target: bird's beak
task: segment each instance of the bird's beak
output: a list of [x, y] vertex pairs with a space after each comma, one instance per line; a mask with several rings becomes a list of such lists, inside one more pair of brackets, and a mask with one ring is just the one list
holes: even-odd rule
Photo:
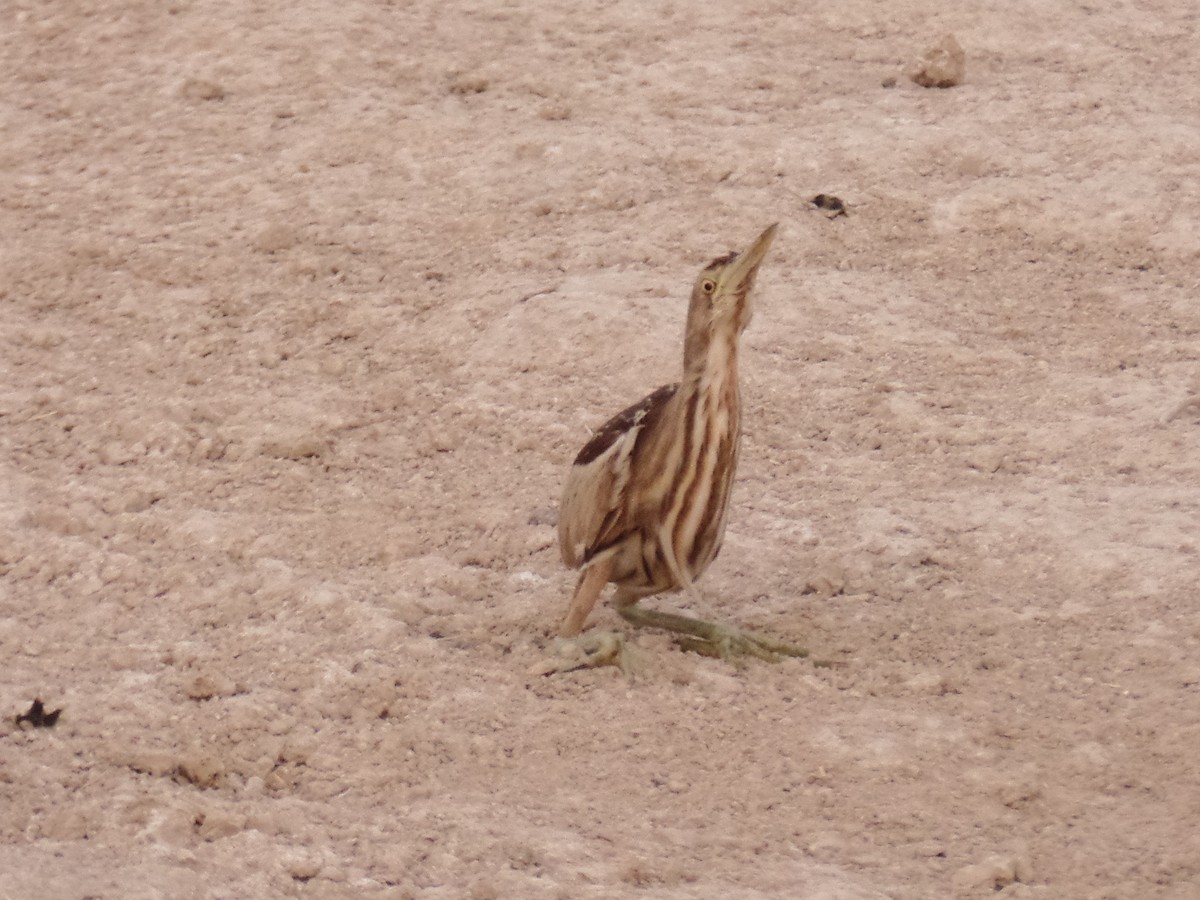
[[773, 241], [778, 229], [778, 223], [774, 223], [763, 231], [750, 248], [736, 258], [725, 273], [724, 286], [732, 290], [739, 290], [746, 286], [765, 257]]

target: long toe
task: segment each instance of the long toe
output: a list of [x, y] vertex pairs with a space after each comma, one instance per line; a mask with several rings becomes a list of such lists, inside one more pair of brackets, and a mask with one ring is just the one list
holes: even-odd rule
[[769, 662], [778, 662], [787, 657], [805, 657], [809, 655], [806, 649], [766, 636], [734, 627], [721, 625], [716, 627], [718, 632], [712, 642], [717, 650], [717, 655], [728, 662], [739, 663], [749, 656]]

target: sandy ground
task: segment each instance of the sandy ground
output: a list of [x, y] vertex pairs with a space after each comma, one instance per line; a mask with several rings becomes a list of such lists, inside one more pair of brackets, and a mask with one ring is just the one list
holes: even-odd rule
[[[941, 2], [506, 2], [12, 0], [0, 7], [0, 663], [0, 898], [837, 898], [1194, 898], [1200, 896], [1200, 208], [1199, 15], [1193, 3], [992, 2], [950, 13]], [[563, 470], [595, 425], [676, 373], [686, 293], [700, 265], [781, 221], [742, 350], [746, 437], [724, 550], [701, 584], [708, 614], [799, 640], [841, 667], [731, 665], [682, 653], [663, 636], [633, 637], [647, 670], [632, 684], [614, 668], [535, 678], [572, 585], [553, 541]], [[904, 77], [907, 64], [947, 30], [967, 49], [967, 81], [951, 90], [921, 89]], [[14, 721], [37, 697], [64, 712], [52, 729]], [[831, 219], [807, 203], [819, 191], [844, 198], [850, 215]], [[621, 627], [606, 606], [596, 626]]]

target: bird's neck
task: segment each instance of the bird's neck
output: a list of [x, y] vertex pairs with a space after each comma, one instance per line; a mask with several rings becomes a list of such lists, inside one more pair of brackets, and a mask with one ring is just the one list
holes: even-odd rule
[[739, 332], [731, 322], [729, 327], [719, 327], [697, 333], [690, 329], [685, 343], [684, 368], [682, 383], [682, 393], [710, 393], [722, 398], [722, 402], [735, 408], [731, 410], [736, 414], [739, 399], [738, 380], [738, 354]]
[[689, 320], [685, 340], [683, 367], [683, 382], [730, 378], [736, 385], [738, 346], [740, 333], [734, 322], [720, 323], [710, 327], [698, 327], [696, 323]]

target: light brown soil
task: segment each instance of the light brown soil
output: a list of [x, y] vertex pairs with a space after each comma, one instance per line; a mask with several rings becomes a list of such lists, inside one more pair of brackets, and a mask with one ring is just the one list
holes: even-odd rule
[[[1002, 3], [954, 12], [936, 2], [523, 3], [14, 0], [2, 9], [0, 117], [0, 897], [827, 898], [1140, 898], [1200, 897], [1200, 399], [1200, 59], [1194, 3]], [[761, 274], [756, 318], [742, 344], [746, 435], [724, 552], [700, 584], [712, 615], [795, 639], [843, 667], [730, 665], [681, 653], [663, 636], [636, 639], [647, 672], [632, 684], [613, 668], [535, 678], [574, 580], [559, 563], [553, 526], [561, 476], [591, 427], [676, 373], [686, 291], [699, 266], [779, 220], [783, 230]], [[906, 68], [946, 31], [966, 48], [967, 80], [949, 91], [918, 88]], [[53, 729], [14, 723], [36, 696], [64, 712]], [[807, 201], [821, 191], [844, 198], [850, 215], [830, 219]], [[606, 606], [595, 625], [621, 627]]]

